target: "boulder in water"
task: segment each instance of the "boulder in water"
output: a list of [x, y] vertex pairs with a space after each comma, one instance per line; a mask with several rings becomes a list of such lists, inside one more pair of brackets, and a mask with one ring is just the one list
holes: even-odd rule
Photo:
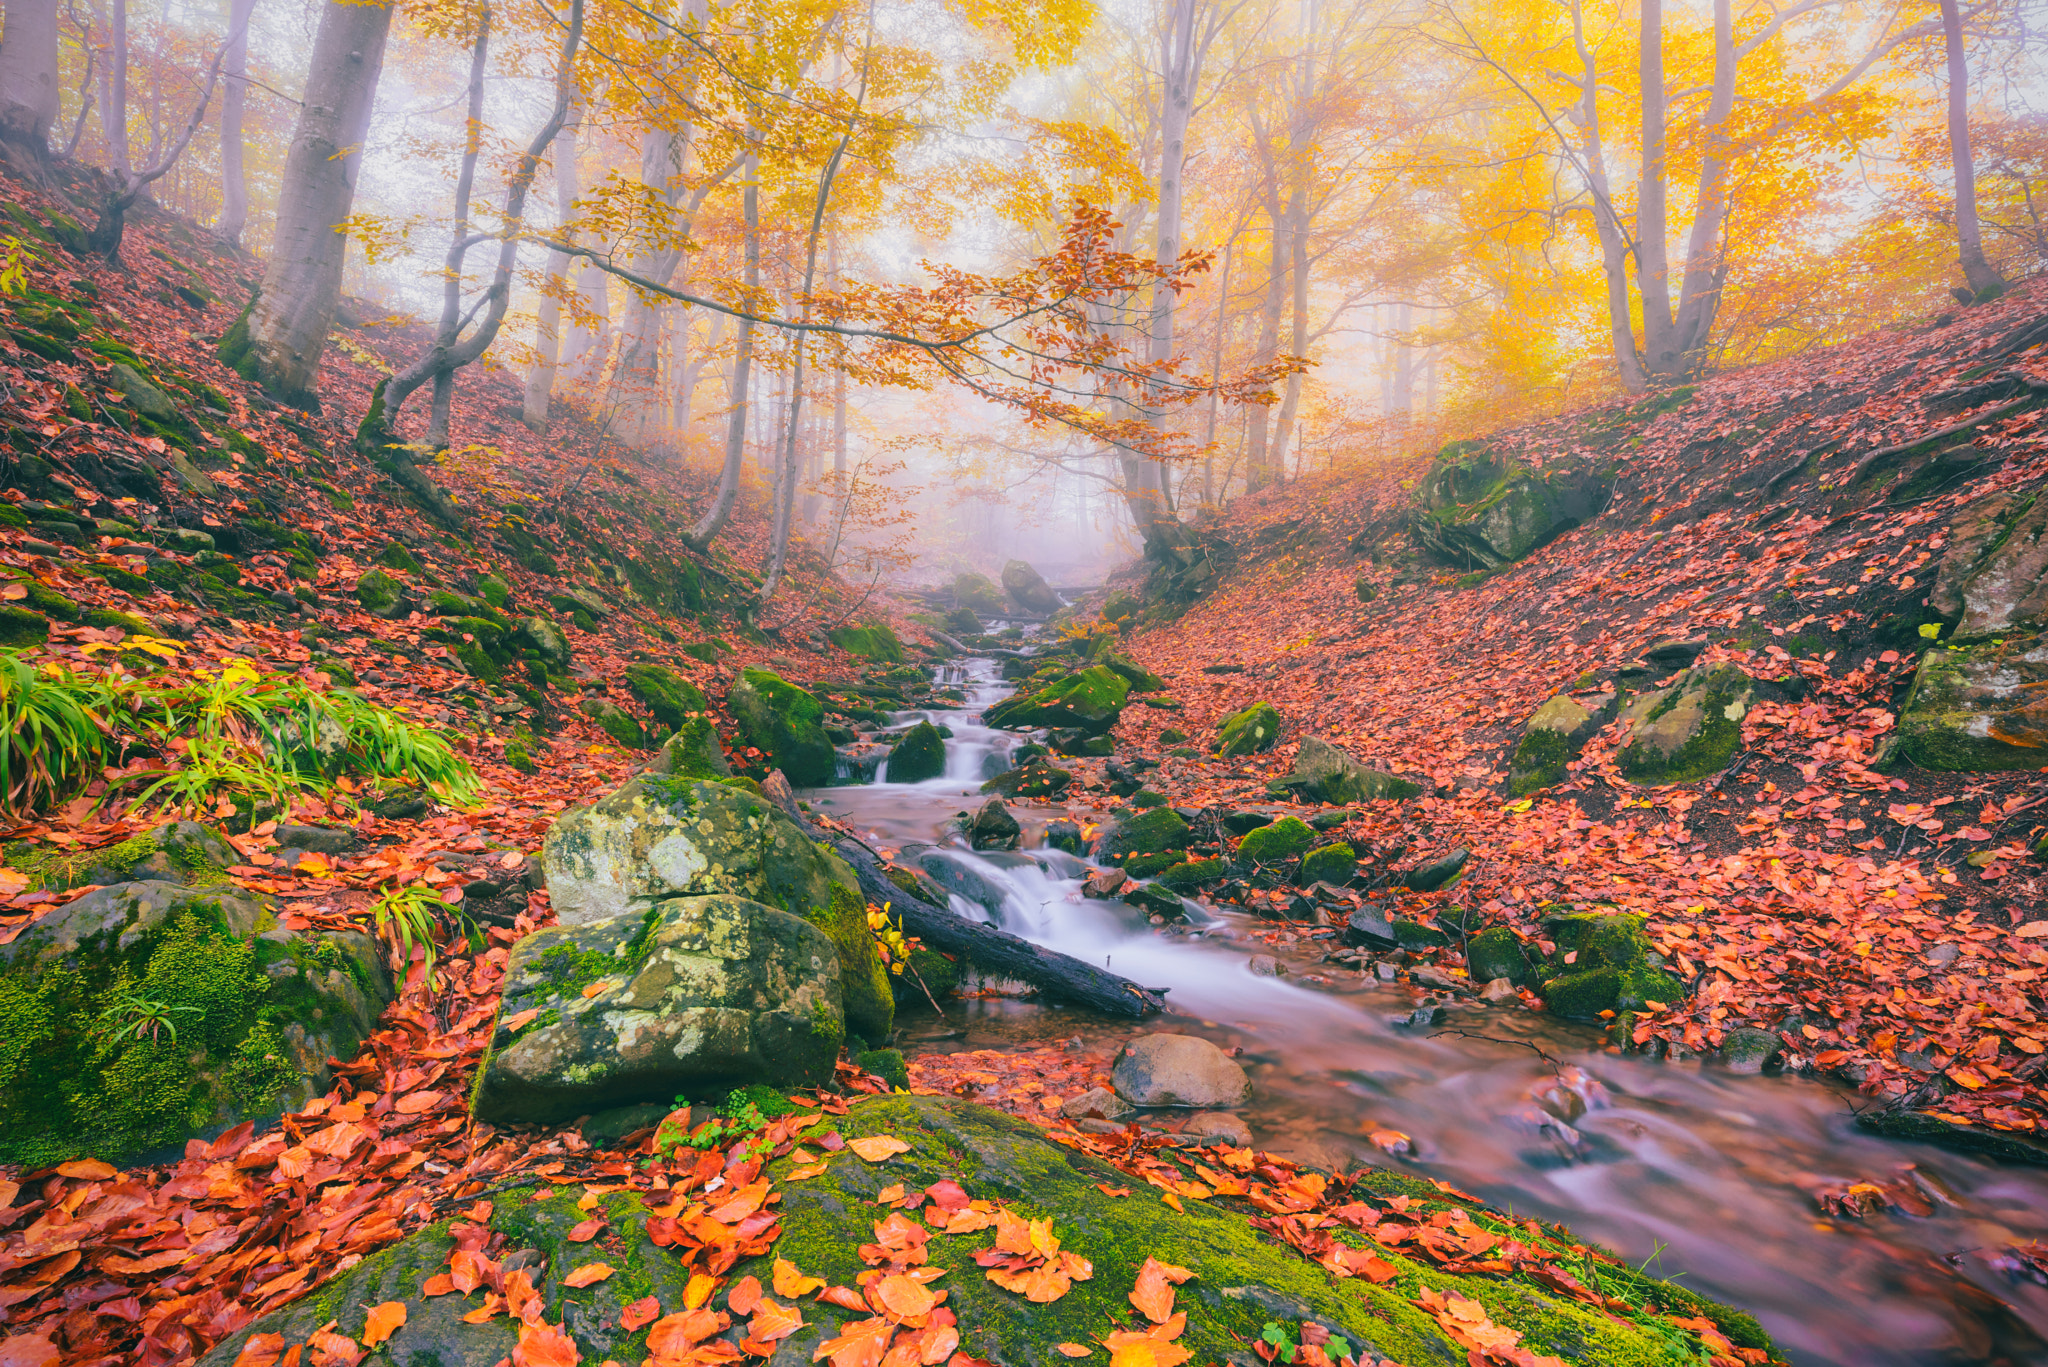
[[1017, 849], [1021, 841], [1021, 826], [999, 798], [990, 798], [971, 814], [965, 827], [971, 846], [977, 850], [1012, 851]]
[[1280, 714], [1271, 703], [1260, 701], [1226, 718], [1219, 725], [1213, 752], [1220, 756], [1232, 757], [1270, 750], [1278, 743], [1283, 722]]
[[957, 576], [951, 588], [957, 605], [970, 610], [982, 618], [996, 618], [1008, 615], [1003, 590], [993, 581], [981, 573], [969, 572]]
[[1076, 855], [1084, 853], [1086, 846], [1081, 827], [1073, 821], [1057, 820], [1048, 824], [1045, 834], [1045, 842], [1048, 847]]
[[1127, 701], [1130, 685], [1119, 675], [1099, 665], [1063, 677], [1034, 692], [1008, 698], [985, 713], [986, 724], [993, 727], [1032, 727], [1075, 728], [1091, 735], [1107, 732], [1116, 724]]
[[762, 1081], [778, 1087], [814, 1086], [830, 1079], [845, 1035], [837, 954], [827, 935], [801, 918], [736, 896], [666, 898], [646, 912], [539, 930], [515, 945], [506, 971], [499, 1030], [481, 1070], [472, 1106], [477, 1118], [494, 1124], [549, 1123], [632, 1103], [721, 1096], [735, 1087]]
[[1030, 564], [1021, 560], [1009, 560], [1002, 570], [1003, 588], [1010, 600], [1024, 613], [1037, 616], [1051, 616], [1063, 606], [1062, 601]]
[[1118, 1094], [1137, 1106], [1169, 1106], [1207, 1109], [1241, 1106], [1250, 1096], [1251, 1084], [1242, 1067], [1211, 1042], [1198, 1037], [1165, 1033], [1142, 1036], [1128, 1042], [1120, 1052], [1112, 1068], [1112, 1083]]
[[283, 929], [270, 905], [231, 886], [190, 887], [163, 880], [103, 886], [49, 913], [0, 949], [0, 1162], [34, 1168], [87, 1156], [118, 1162], [217, 1127], [303, 1105], [329, 1087], [329, 1058], [353, 1058], [393, 994], [381, 957], [370, 937], [356, 932], [295, 932]]
[[1725, 1032], [1721, 1047], [1721, 1056], [1732, 1073], [1753, 1075], [1762, 1073], [1766, 1066], [1782, 1052], [1784, 1043], [1775, 1032], [1749, 1027], [1735, 1027]]
[[746, 740], [766, 754], [795, 787], [815, 787], [829, 783], [836, 776], [836, 754], [823, 728], [823, 707], [813, 695], [766, 669], [744, 668], [728, 693], [727, 702]]
[[1119, 1120], [1134, 1113], [1136, 1108], [1110, 1089], [1098, 1086], [1064, 1102], [1060, 1108], [1060, 1114], [1071, 1119], [1079, 1119], [1093, 1115], [1108, 1120]]
[[913, 783], [941, 776], [945, 770], [946, 758], [944, 742], [929, 720], [920, 722], [903, 736], [889, 751], [887, 775], [890, 782]]
[[1224, 1111], [1202, 1111], [1190, 1116], [1180, 1127], [1179, 1133], [1185, 1137], [1201, 1139], [1221, 1140], [1239, 1147], [1248, 1147], [1254, 1139], [1247, 1123], [1240, 1117]]

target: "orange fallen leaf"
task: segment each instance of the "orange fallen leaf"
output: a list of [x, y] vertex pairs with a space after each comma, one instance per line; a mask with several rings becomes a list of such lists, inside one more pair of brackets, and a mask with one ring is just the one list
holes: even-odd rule
[[[284, 1350], [286, 1341], [281, 1333], [256, 1333], [250, 1335], [234, 1362], [233, 1367], [274, 1367]], [[0, 1341], [0, 1350], [4, 1350], [5, 1343]]]
[[805, 1324], [800, 1311], [794, 1306], [785, 1306], [764, 1296], [759, 1300], [758, 1307], [750, 1321], [749, 1336], [759, 1342], [768, 1343], [786, 1337]]
[[821, 1279], [802, 1275], [792, 1262], [779, 1258], [774, 1263], [772, 1278], [773, 1289], [777, 1295], [793, 1298], [807, 1294], [824, 1286], [825, 1282]]
[[101, 1180], [114, 1177], [118, 1171], [111, 1165], [98, 1159], [83, 1159], [63, 1163], [57, 1167], [58, 1174], [67, 1178]]
[[1079, 1343], [1069, 1342], [1063, 1342], [1056, 1345], [1057, 1351], [1070, 1358], [1077, 1358], [1090, 1356], [1093, 1350]]
[[374, 1306], [369, 1312], [360, 1340], [365, 1347], [374, 1347], [383, 1343], [407, 1321], [407, 1305], [401, 1301], [387, 1301]]
[[573, 1340], [557, 1326], [543, 1324], [521, 1326], [519, 1341], [512, 1356], [513, 1367], [577, 1367], [580, 1361], [580, 1352]]
[[876, 1293], [886, 1313], [902, 1320], [915, 1320], [929, 1313], [938, 1301], [935, 1294], [925, 1285], [903, 1274], [893, 1274], [882, 1278], [876, 1288]]
[[1137, 1277], [1134, 1289], [1127, 1298], [1153, 1324], [1163, 1324], [1172, 1316], [1175, 1296], [1174, 1287], [1194, 1276], [1188, 1269], [1164, 1263], [1148, 1256]]
[[579, 1266], [564, 1277], [563, 1284], [572, 1288], [582, 1288], [605, 1280], [614, 1275], [615, 1269], [606, 1263], [598, 1262]]
[[620, 1324], [629, 1332], [634, 1332], [652, 1322], [660, 1315], [659, 1302], [655, 1296], [650, 1295], [625, 1305], [620, 1312]]
[[800, 1166], [789, 1170], [785, 1180], [798, 1181], [821, 1175], [827, 1170], [827, 1165], [823, 1161]]
[[447, 1098], [444, 1093], [437, 1091], [410, 1092], [394, 1104], [394, 1110], [401, 1114], [413, 1115], [423, 1113], [441, 1104]]
[[762, 1297], [762, 1288], [758, 1279], [750, 1275], [734, 1283], [727, 1296], [727, 1306], [735, 1314], [743, 1317], [752, 1316]]
[[592, 1241], [605, 1228], [607, 1221], [606, 1217], [599, 1216], [586, 1219], [578, 1223], [567, 1235], [568, 1241], [580, 1243]]
[[912, 1146], [900, 1139], [886, 1134], [858, 1138], [847, 1141], [847, 1146], [861, 1158], [870, 1163], [879, 1163], [896, 1154], [908, 1152]]

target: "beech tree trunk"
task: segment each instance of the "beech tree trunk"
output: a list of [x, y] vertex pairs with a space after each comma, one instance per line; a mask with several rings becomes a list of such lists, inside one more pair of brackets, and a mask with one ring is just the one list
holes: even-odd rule
[[[571, 259], [559, 251], [550, 253], [548, 264], [549, 289], [540, 300], [535, 344], [540, 358], [528, 375], [523, 397], [522, 422], [535, 432], [546, 428], [552, 392], [562, 352], [562, 302], [556, 293], [568, 289]], [[574, 241], [569, 227], [574, 217], [574, 202], [579, 193], [577, 164], [579, 113], [572, 113], [556, 137], [551, 157], [556, 186], [558, 230], [565, 240]]]
[[4, 28], [0, 28], [0, 154], [29, 176], [41, 179], [50, 161], [50, 132], [59, 109], [58, 58], [59, 34], [57, 0], [5, 0]]
[[[1259, 363], [1271, 362], [1277, 355], [1279, 319], [1284, 305], [1287, 264], [1290, 258], [1288, 223], [1284, 209], [1277, 199], [1268, 203], [1268, 215], [1271, 226], [1270, 260], [1264, 301], [1261, 308], [1259, 339], [1255, 360]], [[1251, 405], [1248, 409], [1250, 426], [1247, 459], [1247, 492], [1256, 492], [1274, 483], [1273, 454], [1269, 451], [1268, 410], [1267, 405]]]
[[1972, 297], [2003, 288], [2005, 280], [1984, 256], [1976, 204], [1974, 165], [1968, 117], [1968, 73], [1957, 0], [1940, 0], [1948, 82], [1947, 103], [1948, 125], [1955, 187], [1954, 196], [1960, 263]]
[[758, 293], [761, 269], [758, 156], [759, 132], [749, 129], [749, 151], [742, 170], [745, 181], [742, 203], [745, 226], [744, 277], [750, 312], [738, 319], [736, 348], [725, 449], [720, 481], [711, 506], [686, 538], [689, 545], [701, 553], [715, 540], [729, 520], [737, 495], [745, 454], [749, 408], [748, 397], [754, 342], [751, 309]]
[[326, 0], [315, 40], [305, 98], [283, 173], [272, 250], [259, 293], [247, 314], [221, 343], [222, 359], [232, 368], [288, 402], [318, 408], [314, 390], [323, 349], [338, 303], [347, 242], [346, 228], [393, 14], [396, 0], [364, 3]]
[[240, 237], [247, 224], [248, 210], [243, 127], [246, 109], [247, 73], [247, 30], [256, 0], [233, 0], [230, 7], [228, 48], [224, 65], [226, 82], [221, 113], [222, 211], [217, 230], [229, 243], [240, 246]]
[[1644, 338], [1643, 363], [1648, 374], [1662, 378], [1676, 372], [1680, 365], [1680, 348], [1674, 335], [1668, 263], [1667, 156], [1667, 95], [1664, 79], [1662, 40], [1662, 0], [1641, 0], [1640, 41], [1641, 155], [1636, 222], [1637, 287], [1642, 301]]

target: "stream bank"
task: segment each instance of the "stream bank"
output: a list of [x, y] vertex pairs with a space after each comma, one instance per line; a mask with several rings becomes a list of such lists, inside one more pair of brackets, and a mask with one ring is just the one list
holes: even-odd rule
[[[1050, 822], [1098, 823], [1108, 813], [1082, 799], [1062, 806], [1011, 803], [1023, 831], [1016, 853], [974, 853], [953, 828], [1020, 739], [982, 724], [982, 713], [1010, 693], [989, 659], [950, 664], [940, 681], [965, 693], [962, 706], [896, 714], [884, 730], [927, 720], [950, 731], [942, 775], [915, 783], [874, 782], [805, 792], [810, 803], [946, 885], [956, 910], [1168, 992], [1169, 1015], [1145, 1026], [1034, 1000], [992, 995], [903, 1012], [902, 1043], [911, 1057], [992, 1050], [1026, 1065], [1041, 1052], [1112, 1057], [1124, 1041], [1151, 1028], [1201, 1035], [1238, 1054], [1255, 1086], [1244, 1115], [1257, 1146], [1326, 1169], [1370, 1163], [1444, 1180], [1501, 1208], [1563, 1222], [1656, 1274], [1749, 1311], [1802, 1364], [2034, 1363], [2048, 1361], [2048, 1291], [1996, 1265], [2001, 1248], [2048, 1237], [2048, 1176], [1929, 1146], [1876, 1139], [1854, 1127], [1855, 1092], [1811, 1076], [1741, 1076], [1702, 1060], [1661, 1062], [1613, 1052], [1598, 1030], [1505, 1004], [1451, 1001], [1435, 1026], [1414, 1026], [1416, 990], [1323, 963], [1326, 937], [1210, 906], [1197, 927], [1152, 926], [1140, 910], [1083, 896], [1084, 860], [1045, 845]], [[1898, 1203], [1862, 1219], [1824, 1210], [1857, 1204], [1859, 1183], [1892, 1190]], [[1253, 973], [1253, 956], [1269, 958], [1285, 975]]]

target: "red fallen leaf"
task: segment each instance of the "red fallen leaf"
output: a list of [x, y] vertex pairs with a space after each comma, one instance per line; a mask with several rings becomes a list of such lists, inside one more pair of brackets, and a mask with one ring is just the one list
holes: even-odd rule
[[700, 1308], [665, 1316], [650, 1329], [647, 1342], [648, 1351], [658, 1356], [685, 1357], [693, 1346], [731, 1326], [730, 1317], [723, 1313]]
[[608, 1225], [608, 1218], [601, 1216], [594, 1216], [579, 1222], [567, 1235], [568, 1241], [581, 1243], [593, 1240]]
[[651, 1295], [630, 1303], [623, 1307], [620, 1313], [620, 1323], [628, 1332], [634, 1332], [655, 1320], [660, 1314], [659, 1302], [655, 1296]]
[[0, 1367], [52, 1367], [59, 1361], [59, 1352], [49, 1338], [40, 1333], [21, 1333], [0, 1340]]
[[614, 1275], [615, 1269], [607, 1264], [599, 1262], [579, 1266], [562, 1279], [565, 1286], [580, 1289], [605, 1280]]
[[426, 1091], [410, 1093], [402, 1097], [395, 1103], [394, 1108], [399, 1114], [416, 1115], [431, 1110], [440, 1105], [447, 1099], [447, 1094], [437, 1091]]
[[840, 1286], [830, 1286], [819, 1293], [818, 1299], [850, 1310], [865, 1311], [869, 1309], [867, 1303], [856, 1291]]
[[728, 1292], [727, 1303], [730, 1310], [741, 1317], [748, 1317], [753, 1315], [762, 1298], [763, 1290], [757, 1278], [749, 1275], [734, 1283]]
[[250, 1335], [234, 1362], [233, 1367], [274, 1367], [284, 1351], [287, 1342], [281, 1333], [256, 1333]]
[[117, 1170], [112, 1165], [96, 1159], [71, 1160], [57, 1167], [58, 1174], [68, 1178], [98, 1180], [108, 1179], [117, 1175]]

